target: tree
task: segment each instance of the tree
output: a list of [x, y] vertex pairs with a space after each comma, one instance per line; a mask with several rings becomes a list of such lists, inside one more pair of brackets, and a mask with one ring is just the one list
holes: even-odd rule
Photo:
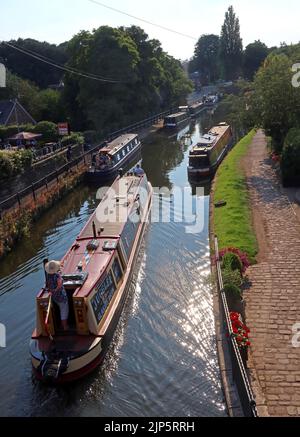
[[[36, 84], [41, 88], [46, 88], [50, 85], [59, 83], [63, 76], [63, 72], [60, 70], [46, 63], [44, 63], [11, 47], [8, 46], [4, 43], [0, 43], [0, 58], [2, 58], [7, 68], [13, 73]], [[55, 63], [64, 65], [67, 61], [66, 44], [62, 44], [58, 46], [44, 42], [40, 42], [33, 39], [19, 39], [16, 41], [13, 40], [9, 42], [24, 51], [27, 51], [34, 54], [35, 53]]]
[[243, 47], [242, 40], [240, 34], [240, 27], [239, 20], [236, 15], [232, 6], [231, 5], [225, 15], [225, 19], [224, 23], [222, 27], [220, 45], [220, 58], [223, 70], [224, 77], [229, 80], [237, 79], [241, 72], [242, 65]]
[[249, 44], [246, 48], [244, 54], [244, 75], [248, 80], [252, 80], [255, 74], [261, 66], [263, 62], [269, 54], [269, 50], [267, 46], [259, 40], [258, 40], [253, 43]]
[[70, 66], [110, 80], [104, 82], [78, 77], [68, 73], [65, 77], [65, 86], [63, 97], [66, 106], [71, 117], [72, 126], [79, 130], [97, 129], [102, 132], [106, 132], [142, 119], [152, 113], [185, 101], [187, 95], [192, 89], [191, 83], [186, 76], [180, 62], [168, 55], [162, 50], [160, 42], [156, 40], [149, 40], [147, 35], [140, 27], [120, 28], [116, 29], [107, 26], [103, 26], [92, 32], [82, 32], [74, 37], [68, 45], [69, 65]]
[[282, 171], [283, 183], [286, 186], [300, 186], [300, 128], [292, 128], [288, 133], [285, 141], [282, 155], [281, 166]]
[[192, 65], [194, 69], [200, 72], [201, 80], [203, 84], [207, 84], [211, 82], [215, 82], [219, 78], [220, 68], [219, 61], [220, 39], [217, 35], [209, 34], [211, 35], [202, 35], [199, 39], [196, 45], [195, 50], [194, 57], [192, 61]]
[[268, 55], [268, 57], [258, 72], [255, 78], [254, 85], [255, 92], [252, 103], [252, 108], [255, 114], [257, 124], [262, 126], [272, 138], [275, 151], [281, 153], [285, 137], [290, 129], [299, 125], [300, 115], [300, 88], [294, 88], [292, 85], [292, 79], [293, 73], [291, 68], [293, 61], [284, 54], [275, 54]]

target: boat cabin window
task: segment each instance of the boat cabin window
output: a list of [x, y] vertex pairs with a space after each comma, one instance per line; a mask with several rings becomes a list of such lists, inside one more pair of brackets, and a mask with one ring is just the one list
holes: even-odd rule
[[103, 317], [114, 295], [116, 288], [113, 278], [112, 272], [109, 272], [101, 283], [97, 286], [96, 290], [96, 294], [94, 296], [91, 301], [91, 305], [98, 325]]
[[115, 279], [118, 285], [120, 281], [121, 280], [123, 275], [121, 267], [118, 259], [116, 259], [113, 264], [113, 267], [112, 267]]

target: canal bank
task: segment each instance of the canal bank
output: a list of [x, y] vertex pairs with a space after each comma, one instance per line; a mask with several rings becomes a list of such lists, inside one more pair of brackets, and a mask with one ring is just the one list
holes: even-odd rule
[[[254, 137], [256, 131], [251, 131], [245, 138], [241, 139], [221, 164], [216, 174], [212, 184], [210, 196], [210, 245], [213, 277], [215, 278], [214, 309], [218, 350], [218, 355], [227, 407], [230, 416], [237, 417], [248, 415], [252, 416], [256, 414], [253, 395], [248, 378], [246, 361], [241, 359], [247, 347], [241, 347], [240, 336], [244, 334], [248, 344], [248, 335], [245, 330], [240, 330], [238, 335], [230, 321], [232, 312], [238, 311], [243, 324], [239, 322], [243, 328], [247, 329], [244, 324], [246, 320], [244, 307], [241, 300], [246, 284], [242, 284], [241, 274], [244, 274], [242, 264], [240, 273], [236, 274], [236, 268], [231, 266], [228, 274], [228, 268], [224, 269], [225, 251], [230, 253], [230, 263], [237, 262], [231, 258], [238, 254], [245, 264], [244, 269], [249, 265], [244, 254], [247, 253], [250, 261], [254, 262], [257, 249], [246, 179], [242, 164], [243, 160]], [[218, 251], [220, 249], [220, 259], [216, 251], [216, 243]], [[235, 296], [238, 292], [240, 297]]]
[[[223, 417], [227, 415], [221, 385], [216, 349], [212, 291], [210, 276], [209, 233], [208, 235], [209, 196], [205, 195], [202, 200], [205, 220], [203, 230], [197, 234], [186, 234], [186, 226], [191, 223], [179, 222], [175, 219], [181, 214], [170, 201], [163, 204], [171, 205], [172, 219], [169, 223], [150, 223], [144, 240], [125, 309], [104, 365], [88, 378], [67, 388], [56, 388], [44, 387], [32, 380], [28, 343], [35, 321], [35, 297], [43, 282], [43, 258], [61, 258], [78, 234], [97, 203], [95, 190], [82, 186], [61, 201], [38, 221], [31, 239], [25, 239], [14, 253], [9, 255], [1, 264], [0, 283], [0, 321], [7, 326], [7, 349], [1, 349], [0, 392], [4, 394], [0, 401], [1, 415], [18, 416], [121, 417]], [[151, 140], [146, 139], [142, 152], [144, 168], [153, 187], [175, 187], [188, 188], [187, 167], [190, 143], [155, 133]], [[196, 142], [203, 130], [201, 118], [189, 128], [192, 141]], [[197, 195], [190, 190], [187, 195], [194, 202]]]

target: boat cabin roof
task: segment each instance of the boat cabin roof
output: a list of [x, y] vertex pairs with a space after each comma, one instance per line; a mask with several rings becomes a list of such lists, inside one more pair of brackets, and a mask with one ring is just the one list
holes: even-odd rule
[[229, 125], [222, 123], [218, 124], [220, 125], [214, 127], [206, 134], [201, 137], [198, 143], [193, 149], [195, 151], [200, 150], [204, 148], [212, 148], [221, 137], [225, 134], [230, 127]]
[[121, 149], [128, 144], [133, 140], [139, 136], [136, 134], [125, 134], [121, 136], [120, 136], [111, 142], [106, 145], [100, 152], [108, 153], [110, 154], [114, 154], [118, 152]]
[[187, 114], [184, 112], [177, 112], [179, 113], [170, 114], [170, 115], [166, 117], [166, 119], [171, 118], [177, 118], [183, 115], [185, 116]]
[[[92, 215], [86, 225], [78, 236], [76, 241], [64, 258], [62, 264], [63, 265], [62, 272], [63, 276], [74, 275], [81, 273], [86, 275], [84, 284], [79, 284], [78, 291], [73, 295], [76, 297], [87, 297], [97, 283], [116, 253], [119, 240], [129, 215], [136, 201], [142, 178], [133, 176], [127, 176], [122, 178], [118, 178], [108, 190], [96, 210]], [[94, 233], [94, 226], [96, 231], [96, 239]]]
[[193, 104], [189, 107], [192, 109], [195, 109], [201, 106], [203, 106], [203, 103], [202, 102], [198, 102]]

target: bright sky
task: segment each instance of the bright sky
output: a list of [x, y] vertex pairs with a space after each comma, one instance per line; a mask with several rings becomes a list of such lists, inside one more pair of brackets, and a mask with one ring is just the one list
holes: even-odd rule
[[[241, 34], [245, 45], [259, 38], [269, 46], [279, 45], [282, 41], [296, 43], [300, 41], [299, 23], [300, 9], [300, 2], [296, 0], [192, 0], [100, 0], [98, 1], [133, 15], [192, 36], [197, 38], [204, 33], [212, 33], [219, 34], [226, 10], [231, 3], [240, 19], [241, 27]], [[186, 59], [193, 55], [195, 41], [163, 30], [92, 3], [88, 0], [0, 0], [0, 41], [19, 38], [33, 38], [38, 40], [59, 43], [68, 40], [80, 30], [91, 30], [102, 25], [119, 26], [129, 26], [133, 24], [140, 26], [148, 33], [150, 37], [159, 39], [166, 51], [177, 58]]]

